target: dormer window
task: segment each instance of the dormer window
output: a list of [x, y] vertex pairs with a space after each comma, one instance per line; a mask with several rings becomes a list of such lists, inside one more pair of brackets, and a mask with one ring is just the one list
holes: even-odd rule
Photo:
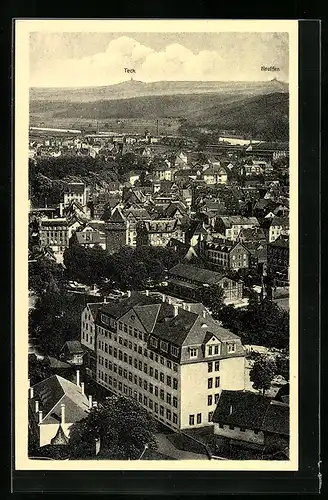
[[220, 355], [220, 344], [211, 344], [213, 345], [208, 345], [206, 349], [207, 353], [206, 351], [207, 356], [215, 356]]
[[179, 356], [179, 349], [177, 347], [173, 346], [171, 346], [171, 352], [172, 356], [177, 357]]
[[153, 347], [157, 348], [158, 346], [158, 340], [156, 338], [152, 337], [150, 339], [150, 345]]
[[227, 352], [230, 353], [235, 352], [235, 343], [228, 343], [227, 346]]
[[161, 341], [160, 344], [160, 349], [165, 352], [168, 352], [168, 343], [164, 341]]
[[198, 349], [196, 348], [189, 348], [190, 359], [191, 358], [196, 358], [198, 353]]
[[101, 315], [101, 322], [107, 325], [109, 325], [109, 319], [106, 315], [102, 314]]

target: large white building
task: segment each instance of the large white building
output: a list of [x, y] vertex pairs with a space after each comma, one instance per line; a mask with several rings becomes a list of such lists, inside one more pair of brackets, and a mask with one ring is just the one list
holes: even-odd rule
[[[118, 303], [102, 304], [98, 309], [95, 322], [95, 347], [97, 360], [96, 371], [96, 382], [114, 393], [133, 397], [157, 419], [174, 429], [183, 429], [211, 424], [213, 412], [223, 389], [236, 390], [244, 390], [244, 367], [245, 353], [240, 338], [224, 328], [208, 314], [202, 306], [197, 312], [186, 304], [168, 304], [164, 295], [162, 300], [136, 293]], [[83, 314], [83, 320], [88, 313], [86, 309]]]

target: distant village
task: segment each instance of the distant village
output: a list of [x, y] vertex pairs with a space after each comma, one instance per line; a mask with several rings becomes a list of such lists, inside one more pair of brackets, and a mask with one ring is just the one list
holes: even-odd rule
[[[107, 397], [129, 398], [160, 425], [155, 435], [158, 447], [142, 446], [138, 458], [147, 460], [216, 459], [254, 459], [289, 460], [289, 372], [281, 369], [281, 363], [289, 363], [288, 342], [270, 341], [271, 329], [279, 339], [280, 315], [289, 329], [289, 144], [244, 138], [233, 131], [221, 131], [214, 143], [184, 137], [152, 136], [147, 130], [143, 135], [44, 129], [31, 127], [29, 147], [30, 172], [34, 172], [29, 185], [29, 273], [30, 315], [35, 314], [47, 297], [50, 273], [52, 285], [62, 287], [62, 296], [78, 297], [81, 305], [75, 311], [79, 319], [78, 334], [55, 334], [63, 342], [57, 350], [38, 349], [36, 338], [43, 334], [36, 319], [29, 331], [30, 341], [29, 435], [30, 457], [67, 458], [70, 445], [70, 431], [99, 409]], [[102, 269], [112, 269], [106, 262], [93, 280], [83, 280], [83, 273], [91, 275], [93, 258], [116, 263], [122, 254], [127, 255], [144, 255], [142, 271], [146, 277], [139, 285], [123, 284], [123, 268], [120, 277]], [[74, 169], [59, 179], [38, 171], [42, 163], [64, 162], [74, 162]], [[94, 441], [91, 458], [107, 458], [105, 440], [99, 434]], [[74, 274], [72, 260], [78, 254], [91, 256], [87, 267]], [[78, 169], [86, 159], [101, 165], [101, 174]], [[162, 267], [155, 277], [147, 261], [147, 253]], [[255, 325], [256, 314], [273, 318], [264, 327]], [[252, 329], [260, 332], [253, 342]], [[264, 376], [260, 370], [264, 363], [266, 367]], [[134, 275], [140, 272], [137, 261]]]

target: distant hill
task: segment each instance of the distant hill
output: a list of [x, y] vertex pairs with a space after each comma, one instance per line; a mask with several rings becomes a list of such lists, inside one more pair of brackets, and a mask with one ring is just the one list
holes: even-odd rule
[[92, 102], [102, 100], [113, 100], [147, 96], [159, 96], [183, 94], [199, 94], [214, 93], [242, 95], [245, 96], [252, 96], [277, 92], [288, 92], [288, 84], [275, 79], [264, 82], [234, 82], [220, 81], [212, 82], [190, 81], [164, 81], [147, 83], [141, 81], [131, 80], [108, 86], [72, 88], [38, 88], [34, 87], [30, 89], [30, 101], [65, 102]]
[[113, 100], [107, 100], [85, 103], [75, 103], [35, 101], [30, 102], [30, 113], [52, 113], [53, 118], [78, 118], [95, 119], [118, 118], [163, 118], [168, 117], [183, 118], [195, 124], [209, 123], [219, 120], [234, 120], [234, 117], [242, 115], [250, 116], [254, 119], [259, 119], [259, 115], [269, 115], [273, 112], [288, 116], [288, 94], [275, 93], [253, 97], [251, 98], [233, 94], [201, 94], [143, 97], [137, 98]]

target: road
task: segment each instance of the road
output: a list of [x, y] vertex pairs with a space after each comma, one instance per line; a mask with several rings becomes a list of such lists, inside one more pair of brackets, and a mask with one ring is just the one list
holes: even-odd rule
[[274, 299], [274, 302], [280, 307], [288, 311], [289, 309], [289, 297], [286, 297], [282, 298], [278, 298]]

